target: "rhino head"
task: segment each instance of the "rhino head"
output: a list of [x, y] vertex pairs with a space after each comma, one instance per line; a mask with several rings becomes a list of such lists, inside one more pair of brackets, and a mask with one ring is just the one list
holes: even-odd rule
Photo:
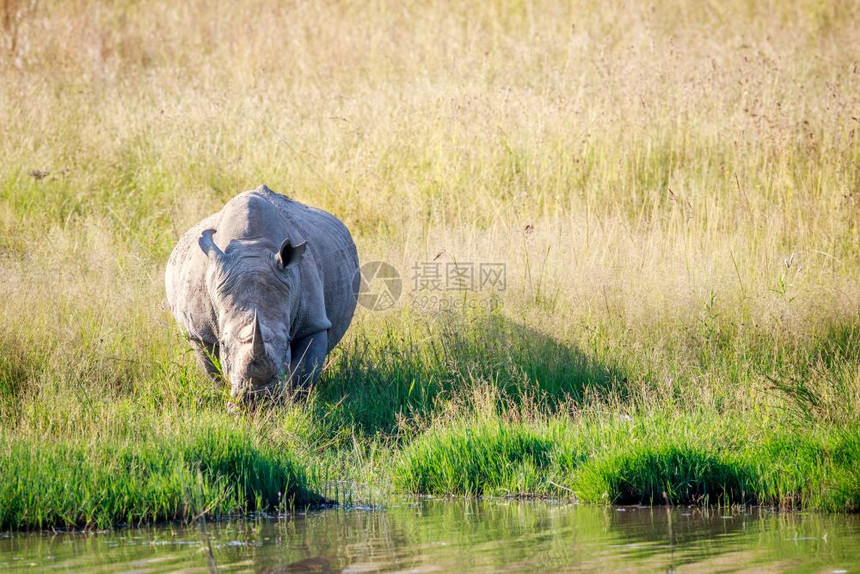
[[288, 237], [277, 249], [269, 240], [233, 240], [223, 252], [211, 237], [216, 231], [209, 229], [200, 234], [199, 244], [209, 260], [205, 283], [217, 317], [219, 352], [222, 371], [229, 381], [231, 397], [236, 400], [245, 400], [275, 391], [280, 383], [289, 382], [291, 358], [291, 320], [299, 306], [300, 290], [299, 265], [307, 246], [306, 242], [293, 245]]

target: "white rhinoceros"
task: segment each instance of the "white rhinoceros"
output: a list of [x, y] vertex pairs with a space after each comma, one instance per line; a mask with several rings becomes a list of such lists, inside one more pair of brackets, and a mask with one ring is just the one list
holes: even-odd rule
[[331, 214], [292, 200], [263, 186], [240, 194], [228, 202], [222, 210], [197, 223], [179, 241], [166, 264], [165, 283], [169, 308], [191, 343], [202, 366], [213, 380], [219, 373], [214, 361], [220, 361], [222, 373], [229, 379], [233, 399], [252, 397], [263, 391], [272, 392], [285, 382], [300, 386], [318, 378], [325, 356], [341, 340], [355, 312], [359, 280], [357, 251], [347, 228]]

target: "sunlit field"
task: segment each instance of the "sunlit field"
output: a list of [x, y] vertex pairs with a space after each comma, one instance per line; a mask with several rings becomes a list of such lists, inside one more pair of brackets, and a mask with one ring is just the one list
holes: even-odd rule
[[[414, 2], [109, 2], [0, 0], [0, 277], [0, 527], [99, 526], [298, 507], [323, 500], [369, 500], [397, 493], [536, 495], [596, 502], [748, 504], [836, 511], [860, 511], [860, 6], [850, 1], [610, 2]], [[262, 185], [335, 214], [352, 232], [362, 261], [393, 265], [401, 280], [397, 302], [362, 306], [315, 387], [253, 410], [229, 413], [227, 388], [206, 380], [166, 307], [162, 275], [172, 247], [186, 230], [236, 194]]]

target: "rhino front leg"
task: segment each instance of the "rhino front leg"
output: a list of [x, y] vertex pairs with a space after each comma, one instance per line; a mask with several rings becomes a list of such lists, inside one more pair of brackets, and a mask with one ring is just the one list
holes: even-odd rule
[[295, 341], [291, 345], [291, 371], [292, 381], [295, 386], [302, 387], [312, 383], [319, 377], [328, 348], [328, 331], [322, 331]]
[[191, 346], [199, 363], [206, 373], [209, 378], [217, 382], [223, 380], [222, 374], [216, 363], [220, 363], [219, 346], [217, 343], [208, 343], [198, 340], [190, 339]]

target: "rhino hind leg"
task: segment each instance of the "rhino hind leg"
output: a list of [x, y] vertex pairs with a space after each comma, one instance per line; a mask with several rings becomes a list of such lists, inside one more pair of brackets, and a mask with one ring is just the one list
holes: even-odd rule
[[220, 362], [219, 345], [216, 343], [208, 343], [196, 340], [190, 340], [191, 345], [199, 364], [204, 370], [209, 378], [214, 381], [218, 382], [223, 380], [223, 375], [219, 366]]
[[291, 376], [293, 384], [298, 387], [303, 387], [312, 383], [319, 377], [328, 348], [328, 331], [321, 331], [314, 334], [295, 341], [291, 345]]

